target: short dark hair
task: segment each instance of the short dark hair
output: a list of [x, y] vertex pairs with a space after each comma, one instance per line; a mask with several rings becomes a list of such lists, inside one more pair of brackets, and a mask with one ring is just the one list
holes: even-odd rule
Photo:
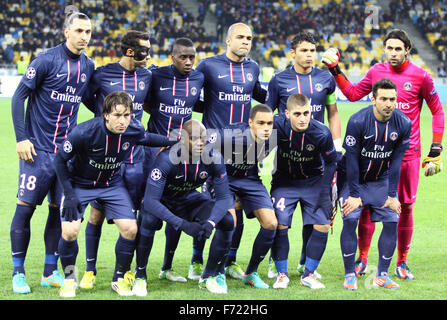
[[193, 42], [190, 38], [182, 37], [181, 38], [177, 38], [173, 44], [171, 52], [173, 53], [171, 54], [175, 54], [175, 50], [176, 51], [178, 46], [190, 47], [194, 47], [194, 43]]
[[89, 20], [91, 19], [85, 14], [80, 12], [78, 8], [74, 5], [70, 5], [66, 7], [64, 11], [65, 15], [64, 25], [63, 26], [64, 30], [69, 29], [74, 19]]
[[301, 31], [303, 32], [300, 32], [294, 36], [291, 42], [291, 48], [294, 49], [301, 43], [305, 41], [316, 45], [317, 42], [315, 38], [312, 33], [305, 31]]
[[104, 115], [112, 113], [114, 108], [118, 105], [125, 105], [128, 110], [132, 111], [133, 104], [132, 106], [132, 100], [130, 96], [127, 92], [121, 91], [115, 91], [106, 96], [103, 103], [103, 109], [102, 113], [103, 117]]
[[249, 115], [249, 119], [253, 120], [258, 112], [274, 113], [273, 112], [272, 110], [268, 105], [264, 104], [257, 104], [257, 105], [251, 108], [250, 111]]
[[387, 33], [383, 41], [383, 46], [385, 46], [387, 41], [390, 39], [396, 39], [400, 40], [404, 43], [405, 49], [411, 50], [410, 49], [412, 48], [412, 44], [407, 32], [401, 29], [393, 29]]
[[379, 89], [393, 89], [397, 91], [397, 88], [394, 82], [387, 78], [382, 78], [382, 79], [374, 83], [372, 89], [373, 97], [375, 98], [377, 97], [377, 93]]
[[149, 40], [149, 34], [145, 32], [134, 30], [130, 30], [122, 37], [120, 47], [121, 45], [121, 51], [123, 55], [126, 55], [127, 50], [130, 49], [134, 49], [139, 46], [140, 46], [139, 41], [142, 40], [146, 41]]
[[290, 95], [288, 99], [287, 100], [286, 106], [288, 110], [291, 110], [293, 107], [298, 106], [305, 106], [309, 104], [310, 103], [309, 98], [305, 95], [300, 93], [296, 93], [291, 95]]

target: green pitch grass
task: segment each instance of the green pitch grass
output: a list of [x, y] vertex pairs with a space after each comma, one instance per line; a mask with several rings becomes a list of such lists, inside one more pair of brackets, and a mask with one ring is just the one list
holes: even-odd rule
[[[289, 271], [291, 282], [287, 290], [258, 290], [245, 286], [241, 281], [228, 279], [229, 293], [225, 295], [215, 295], [198, 289], [197, 282], [175, 283], [158, 279], [158, 274], [163, 261], [164, 245], [164, 230], [157, 232], [148, 265], [148, 296], [144, 298], [120, 298], [109, 289], [114, 267], [114, 246], [119, 233], [114, 225], [104, 225], [99, 251], [97, 285], [92, 291], [78, 290], [76, 300], [138, 299], [161, 300], [212, 300], [216, 299], [247, 300], [347, 300], [355, 299], [376, 300], [447, 300], [447, 278], [444, 273], [447, 268], [447, 216], [447, 173], [443, 172], [433, 177], [424, 177], [421, 170], [418, 197], [414, 209], [414, 234], [408, 262], [417, 280], [396, 280], [401, 286], [401, 290], [371, 289], [372, 272], [359, 279], [359, 290], [352, 292], [342, 288], [344, 272], [339, 240], [342, 223], [339, 212], [336, 217], [333, 232], [329, 237], [326, 250], [318, 270], [323, 276], [322, 282], [326, 285], [326, 289], [313, 291], [299, 285], [299, 278], [296, 271], [301, 248], [301, 215], [298, 209], [295, 215], [292, 228], [289, 233], [290, 243]], [[35, 211], [31, 224], [31, 240], [25, 264], [28, 282], [33, 293], [25, 295], [13, 294], [11, 286], [12, 263], [10, 253], [9, 228], [15, 209], [18, 175], [18, 160], [15, 149], [15, 140], [10, 109], [11, 99], [0, 99], [0, 182], [0, 261], [2, 266], [0, 276], [0, 300], [47, 300], [60, 299], [58, 289], [40, 287], [39, 282], [43, 271], [44, 251], [43, 234], [47, 213], [46, 202]], [[241, 245], [236, 259], [245, 269], [249, 260], [253, 241], [259, 229], [259, 222], [245, 219], [245, 227]], [[192, 240], [188, 235], [183, 234], [173, 262], [174, 269], [182, 275], [187, 276], [192, 250]], [[426, 155], [431, 142], [431, 115], [428, 108], [424, 107], [421, 118], [421, 124], [423, 137], [422, 154]], [[339, 103], [343, 131], [346, 126], [349, 116], [366, 104], [352, 103]], [[79, 237], [79, 253], [77, 261], [78, 273], [81, 278], [85, 267], [84, 222]], [[370, 253], [369, 266], [371, 271], [377, 264], [377, 242], [381, 229], [381, 224], [377, 224]], [[267, 258], [259, 267], [260, 276], [271, 286], [275, 280], [267, 278]], [[83, 106], [78, 117], [80, 122], [87, 120], [92, 116]], [[261, 173], [265, 184], [269, 188], [270, 178], [267, 173], [268, 163]], [[390, 272], [394, 273], [395, 258], [391, 262]], [[205, 249], [205, 262], [208, 252], [208, 243]], [[90, 216], [88, 208], [84, 217]], [[443, 152], [445, 164], [447, 152]]]

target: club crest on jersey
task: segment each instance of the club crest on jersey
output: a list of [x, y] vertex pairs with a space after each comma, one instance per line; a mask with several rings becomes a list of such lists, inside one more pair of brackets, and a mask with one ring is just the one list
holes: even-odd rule
[[71, 145], [70, 141], [66, 140], [63, 145], [63, 148], [64, 152], [69, 153], [72, 151], [72, 143]]
[[253, 81], [253, 75], [251, 73], [247, 73], [247, 75], [246, 76], [249, 81]]
[[346, 137], [345, 141], [348, 146], [354, 146], [356, 144], [356, 140], [353, 136], [350, 135], [346, 136]]
[[161, 172], [158, 168], [154, 168], [151, 173], [151, 179], [155, 181], [161, 180], [160, 179], [162, 175]]
[[129, 142], [125, 142], [122, 146], [122, 150], [124, 150], [124, 151], [128, 149], [130, 145], [130, 143]]
[[208, 172], [204, 171], [202, 171], [201, 173], [200, 171], [199, 177], [202, 179], [206, 179], [208, 176]]
[[192, 87], [190, 91], [193, 96], [195, 96], [197, 93], [197, 88], [196, 87]]
[[396, 132], [391, 132], [390, 134], [390, 138], [393, 142], [394, 141], [398, 138], [398, 133]]
[[25, 75], [27, 79], [32, 79], [34, 78], [36, 74], [36, 70], [33, 67], [29, 67], [26, 72]]
[[81, 82], [85, 82], [87, 78], [86, 74], [84, 73], [82, 73], [80, 77], [81, 81]]
[[138, 84], [138, 86], [140, 90], [144, 90], [145, 86], [145, 83], [142, 81], [141, 80]]
[[409, 82], [405, 82], [407, 83], [404, 83], [404, 89], [408, 91], [411, 90], [412, 86], [413, 85]]
[[306, 148], [306, 150], [310, 151], [310, 152], [314, 150], [315, 148], [316, 147], [312, 144], [307, 144], [305, 148]]
[[210, 134], [208, 138], [208, 142], [211, 143], [215, 143], [217, 139], [217, 132], [214, 132]]
[[318, 83], [316, 84], [315, 85], [315, 89], [319, 92], [320, 92], [324, 89], [323, 88], [322, 84]]

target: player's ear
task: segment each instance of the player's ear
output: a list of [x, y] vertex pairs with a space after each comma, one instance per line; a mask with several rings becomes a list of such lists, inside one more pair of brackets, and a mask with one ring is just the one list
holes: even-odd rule
[[126, 52], [126, 56], [130, 57], [134, 57], [134, 50], [130, 48], [128, 48]]

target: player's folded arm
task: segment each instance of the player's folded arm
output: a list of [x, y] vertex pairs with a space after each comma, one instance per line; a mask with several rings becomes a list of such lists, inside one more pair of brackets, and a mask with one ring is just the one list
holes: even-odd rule
[[169, 223], [177, 230], [181, 227], [183, 220], [175, 215], [164, 205], [161, 202], [166, 182], [166, 179], [170, 170], [169, 161], [162, 160], [162, 157], [158, 157], [147, 181], [143, 204], [143, 210], [144, 214], [152, 214], [158, 218]]

